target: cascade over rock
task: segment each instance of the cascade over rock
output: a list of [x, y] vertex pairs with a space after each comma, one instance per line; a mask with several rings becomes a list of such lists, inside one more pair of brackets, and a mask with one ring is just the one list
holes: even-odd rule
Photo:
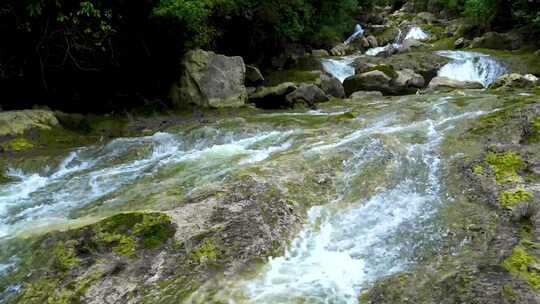
[[182, 61], [183, 73], [179, 83], [173, 86], [171, 93], [171, 97], [175, 105], [180, 107], [192, 104], [202, 107], [218, 108], [225, 107], [238, 107], [244, 105], [247, 99], [247, 91], [244, 85], [246, 69], [242, 57], [230, 57], [205, 51], [199, 49], [190, 51], [185, 55]]

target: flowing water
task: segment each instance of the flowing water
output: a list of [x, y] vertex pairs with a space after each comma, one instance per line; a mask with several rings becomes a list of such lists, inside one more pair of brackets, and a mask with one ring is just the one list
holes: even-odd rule
[[469, 81], [480, 82], [484, 87], [488, 87], [492, 83], [500, 76], [507, 73], [508, 69], [489, 55], [475, 52], [457, 51], [441, 51], [437, 54], [452, 59], [452, 61], [446, 65], [438, 72], [438, 76], [445, 77], [462, 81]]
[[[224, 298], [230, 303], [317, 303], [348, 304], [358, 303], [358, 295], [376, 280], [414, 265], [422, 252], [437, 250], [443, 237], [434, 218], [440, 210], [452, 202], [453, 198], [447, 189], [444, 173], [454, 152], [444, 144], [447, 137], [452, 136], [466, 123], [494, 110], [494, 105], [482, 91], [452, 94], [397, 97], [375, 101], [371, 104], [345, 103], [327, 106], [325, 110], [302, 112], [274, 112], [227, 120], [199, 128], [164, 132], [145, 137], [116, 139], [107, 143], [67, 151], [60, 162], [29, 171], [14, 167], [6, 172], [16, 181], [0, 185], [0, 240], [93, 221], [104, 216], [127, 210], [166, 210], [174, 208], [176, 203], [204, 188], [221, 187], [236, 173], [251, 168], [277, 168], [280, 175], [293, 174], [302, 176], [303, 172], [291, 172], [303, 166], [292, 166], [300, 162], [312, 168], [323, 167], [332, 161], [339, 160], [330, 173], [335, 195], [325, 203], [311, 207], [308, 211], [306, 223], [283, 256], [271, 258], [256, 275], [227, 282], [216, 296]], [[441, 54], [457, 60], [441, 70], [440, 75], [452, 75], [460, 71], [468, 77], [489, 82], [503, 70], [489, 58], [475, 53], [448, 52]], [[18, 256], [0, 261], [0, 275], [16, 267]], [[325, 61], [325, 68], [343, 78], [342, 66]], [[351, 119], [338, 119], [348, 112], [360, 114]], [[206, 296], [202, 290], [193, 299]], [[339, 59], [346, 63], [355, 58]]]

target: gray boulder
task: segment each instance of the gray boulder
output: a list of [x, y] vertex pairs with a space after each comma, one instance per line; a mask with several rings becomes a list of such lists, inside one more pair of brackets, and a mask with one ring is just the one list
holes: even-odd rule
[[457, 49], [466, 48], [469, 43], [470, 42], [463, 37], [459, 37], [454, 43], [454, 47]]
[[434, 77], [430, 82], [428, 86], [428, 90], [441, 91], [446, 91], [456, 89], [482, 89], [483, 85], [479, 82], [463, 81], [456, 80], [445, 77]]
[[247, 99], [247, 91], [244, 85], [246, 69], [242, 57], [230, 57], [209, 52], [198, 49], [190, 51], [185, 55], [182, 61], [183, 73], [179, 83], [174, 85], [171, 90], [171, 98], [176, 106], [181, 107], [189, 104], [207, 108], [234, 107], [238, 107], [244, 105]]
[[262, 74], [258, 68], [254, 66], [250, 65], [246, 65], [245, 85], [250, 86], [256, 87], [262, 85], [264, 82], [264, 78]]
[[421, 24], [431, 24], [436, 22], [437, 21], [437, 17], [433, 14], [429, 12], [421, 12], [417, 14], [415, 19], [416, 23]]
[[371, 35], [366, 38], [369, 44], [369, 47], [372, 48], [378, 47], [379, 45], [376, 37], [372, 35]]
[[335, 77], [324, 74], [320, 76], [320, 86], [323, 91], [327, 94], [331, 96], [339, 98], [343, 98], [345, 97], [345, 93], [344, 88], [341, 82]]
[[8, 111], [0, 112], [0, 137], [9, 136], [15, 136], [24, 134], [25, 131], [36, 129], [43, 129], [47, 130], [59, 125], [58, 119], [56, 117], [50, 110], [21, 110], [19, 111]]
[[399, 48], [398, 47], [398, 52], [401, 53], [409, 52], [410, 51], [415, 48], [419, 48], [420, 47], [425, 46], [425, 44], [415, 39], [406, 39], [406, 41], [405, 39]]
[[413, 88], [416, 89], [423, 88], [425, 85], [425, 81], [423, 76], [414, 72], [413, 70], [409, 69], [405, 69], [396, 72], [398, 76], [393, 79], [392, 83], [394, 87], [398, 90], [409, 89]]
[[317, 103], [329, 101], [328, 97], [322, 89], [317, 86], [313, 84], [301, 84], [297, 89], [286, 96], [286, 99], [291, 107], [298, 103], [304, 103], [308, 105], [308, 106], [312, 106]]
[[260, 87], [256, 89], [254, 93], [249, 96], [249, 102], [260, 108], [267, 109], [277, 109], [290, 107], [286, 97], [288, 94], [296, 90], [297, 88], [296, 84], [291, 82], [287, 82], [271, 87]]
[[529, 88], [534, 87], [540, 85], [540, 80], [535, 76], [531, 74], [523, 75], [515, 73], [510, 74], [506, 74], [499, 77], [490, 87], [492, 89], [518, 88]]
[[355, 49], [349, 44], [341, 43], [337, 45], [330, 50], [330, 54], [333, 56], [344, 56], [352, 52]]
[[507, 33], [487, 32], [483, 36], [475, 38], [472, 42], [471, 45], [472, 48], [485, 48], [503, 50], [516, 50], [522, 47], [523, 40], [520, 34], [514, 33]]
[[378, 70], [374, 70], [374, 71], [352, 76], [346, 79], [343, 84], [347, 95], [350, 95], [355, 92], [360, 91], [375, 91], [390, 92], [390, 85], [392, 78], [383, 72]]

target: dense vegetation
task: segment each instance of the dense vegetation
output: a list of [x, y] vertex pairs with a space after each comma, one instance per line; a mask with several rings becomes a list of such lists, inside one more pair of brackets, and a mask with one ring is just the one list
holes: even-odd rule
[[[403, 0], [146, 0], [99, 0], [77, 1], [42, 0], [5, 0], [0, 5], [0, 33], [4, 41], [0, 49], [0, 91], [3, 109], [28, 107], [34, 104], [46, 104], [71, 110], [96, 110], [96, 104], [107, 110], [165, 99], [170, 84], [177, 76], [179, 58], [186, 49], [201, 47], [228, 54], [242, 55], [247, 61], [266, 66], [278, 52], [297, 47], [329, 47], [350, 32], [358, 16], [366, 12], [375, 4], [392, 4], [397, 8], [404, 4]], [[447, 11], [453, 14], [470, 16], [487, 30], [494, 25], [512, 26], [519, 24], [540, 26], [540, 0], [415, 0], [416, 10]]]

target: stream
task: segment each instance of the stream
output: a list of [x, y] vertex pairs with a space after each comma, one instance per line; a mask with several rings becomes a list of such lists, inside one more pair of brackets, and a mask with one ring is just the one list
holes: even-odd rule
[[[355, 304], [362, 291], [378, 279], [411, 267], [423, 253], [436, 251], [445, 236], [434, 218], [441, 208], [452, 203], [453, 198], [445, 185], [444, 171], [455, 151], [444, 142], [468, 122], [495, 110], [482, 91], [395, 97], [360, 104], [348, 103], [308, 112], [276, 111], [193, 129], [170, 130], [145, 137], [116, 139], [104, 144], [67, 151], [57, 163], [47, 164], [32, 172], [13, 167], [5, 173], [16, 181], [0, 185], [0, 240], [93, 222], [102, 217], [129, 210], [168, 210], [175, 207], [175, 201], [188, 198], [205, 189], [222, 187], [238, 172], [260, 168], [286, 168], [299, 161], [311, 167], [322, 167], [338, 159], [331, 175], [334, 193], [333, 198], [324, 204], [309, 208], [305, 225], [283, 256], [273, 257], [253, 276], [222, 283], [227, 287], [216, 295], [233, 303], [310, 303]], [[480, 81], [486, 86], [506, 70], [488, 55], [463, 52], [444, 52], [440, 54], [454, 59], [438, 73], [448, 77]], [[353, 56], [323, 61], [325, 69], [341, 80], [354, 73]], [[17, 260], [16, 256], [0, 262], [0, 275], [17, 266]], [[359, 113], [354, 119], [334, 121], [331, 117], [340, 117], [344, 113]], [[193, 294], [193, 301], [207, 296], [202, 292]], [[304, 174], [291, 169], [281, 174]], [[424, 33], [414, 32], [423, 37]]]

